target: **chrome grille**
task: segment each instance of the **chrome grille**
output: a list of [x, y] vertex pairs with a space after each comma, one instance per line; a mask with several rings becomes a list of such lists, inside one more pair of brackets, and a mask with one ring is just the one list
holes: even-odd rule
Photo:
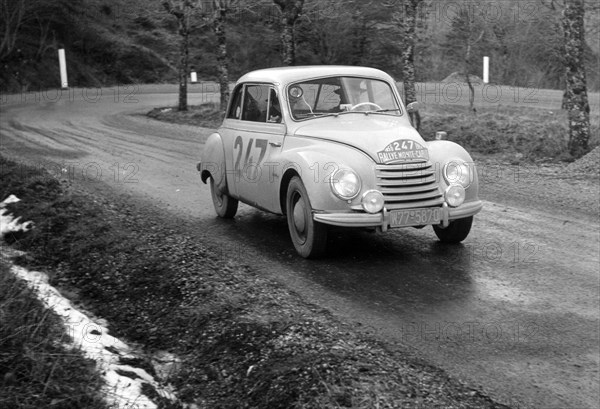
[[389, 210], [440, 206], [443, 202], [443, 196], [438, 186], [436, 170], [429, 161], [421, 161], [390, 165], [376, 165], [376, 170], [377, 184], [385, 199], [385, 207]]

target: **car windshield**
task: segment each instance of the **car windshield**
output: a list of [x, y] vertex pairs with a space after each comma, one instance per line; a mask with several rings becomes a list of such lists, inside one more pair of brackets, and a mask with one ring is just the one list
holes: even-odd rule
[[390, 115], [401, 115], [401, 109], [388, 82], [369, 78], [351, 77], [329, 77], [296, 83], [288, 86], [288, 98], [290, 109], [293, 119], [298, 120], [313, 118], [329, 115], [338, 115], [342, 113], [353, 112], [371, 113], [375, 112]]

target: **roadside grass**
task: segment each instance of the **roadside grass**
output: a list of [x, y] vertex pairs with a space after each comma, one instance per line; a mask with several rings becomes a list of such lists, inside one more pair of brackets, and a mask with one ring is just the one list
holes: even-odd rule
[[[447, 139], [458, 143], [472, 153], [495, 156], [513, 163], [571, 162], [575, 159], [568, 153], [568, 120], [566, 111], [501, 105], [493, 107], [477, 107], [477, 114], [471, 114], [466, 106], [446, 104], [425, 104], [421, 109], [421, 133], [426, 140], [432, 140], [436, 131], [446, 131], [448, 135]], [[197, 106], [191, 106], [188, 112], [179, 112], [175, 107], [156, 108], [147, 113], [149, 117], [168, 122], [206, 127], [216, 129], [221, 125], [222, 115], [217, 104], [209, 103]], [[589, 143], [590, 151], [600, 144], [600, 114], [593, 111], [590, 115], [591, 137]]]
[[159, 120], [172, 123], [192, 125], [216, 129], [221, 125], [223, 118], [223, 114], [220, 110], [218, 103], [206, 103], [199, 105], [192, 105], [188, 106], [188, 111], [178, 111], [176, 107], [165, 107], [155, 108], [148, 112], [146, 116]]
[[[432, 139], [436, 131], [446, 131], [448, 135], [447, 139], [458, 143], [470, 152], [475, 152], [480, 154], [498, 156], [514, 163], [574, 161], [568, 150], [568, 120], [566, 111], [521, 107], [512, 107], [500, 105], [496, 107], [477, 107], [477, 114], [467, 113], [467, 106], [427, 104], [422, 110], [421, 134], [428, 140]], [[589, 145], [591, 150], [600, 144], [599, 128], [600, 115], [594, 113], [590, 115], [591, 135]]]
[[[306, 302], [283, 286], [232, 260], [181, 227], [187, 220], [171, 219], [145, 203], [124, 199], [113, 202], [108, 187], [96, 186], [93, 192], [63, 183], [37, 172], [22, 171], [22, 166], [0, 157], [1, 173], [0, 199], [14, 193], [22, 199], [11, 211], [35, 223], [36, 228], [22, 237], [12, 239], [14, 247], [29, 252], [15, 261], [49, 272], [50, 283], [84, 302], [87, 309], [107, 320], [113, 335], [135, 342], [149, 352], [166, 350], [180, 357], [181, 362], [165, 381], [174, 385], [181, 400], [202, 407], [238, 408], [405, 407], [502, 407], [477, 390], [467, 386], [408, 354], [390, 351], [371, 338], [336, 320], [326, 311]], [[10, 351], [8, 357], [18, 365], [27, 358]], [[140, 363], [153, 373], [149, 357]], [[169, 404], [163, 402], [158, 406], [167, 408]]]
[[94, 362], [83, 357], [80, 351], [69, 349], [61, 344], [69, 340], [59, 317], [45, 308], [25, 283], [16, 278], [9, 270], [8, 264], [0, 259], [0, 407], [25, 409], [54, 408], [77, 409], [81, 408], [100, 409], [108, 407], [98, 392], [102, 384], [102, 380], [96, 371]]

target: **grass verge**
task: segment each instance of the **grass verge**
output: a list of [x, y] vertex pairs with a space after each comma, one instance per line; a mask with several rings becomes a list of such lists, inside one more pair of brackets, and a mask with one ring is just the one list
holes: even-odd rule
[[[533, 108], [498, 106], [493, 108], [479, 107], [476, 115], [468, 112], [468, 108], [463, 106], [429, 104], [422, 111], [421, 133], [427, 139], [431, 139], [436, 131], [442, 130], [448, 132], [448, 139], [462, 145], [467, 151], [488, 155], [494, 155], [514, 163], [573, 161], [567, 147], [569, 134], [567, 112], [559, 110], [555, 111]], [[590, 150], [600, 144], [599, 127], [599, 117], [597, 113], [591, 115], [591, 138], [589, 142]]]
[[[426, 140], [432, 139], [436, 131], [442, 130], [448, 132], [448, 139], [461, 145], [470, 152], [497, 156], [512, 163], [570, 162], [575, 159], [568, 153], [568, 120], [566, 111], [558, 110], [554, 111], [536, 108], [499, 106], [492, 108], [479, 106], [477, 115], [468, 112], [468, 107], [456, 105], [427, 104], [421, 111], [422, 118], [421, 133]], [[188, 112], [180, 112], [175, 108], [156, 108], [146, 114], [150, 117], [167, 122], [199, 126], [217, 129], [222, 123], [222, 114], [216, 104], [205, 104], [198, 106], [191, 106]], [[590, 151], [600, 144], [600, 116], [596, 113], [591, 113], [591, 138], [589, 142]]]
[[37, 228], [21, 238], [13, 240], [15, 246], [30, 253], [18, 262], [50, 270], [50, 283], [85, 301], [86, 307], [110, 322], [112, 335], [139, 343], [148, 351], [167, 350], [179, 356], [182, 362], [167, 380], [175, 386], [181, 399], [204, 408], [293, 408], [352, 407], [356, 408], [439, 407], [502, 407], [475, 388], [471, 388], [450, 377], [444, 372], [406, 354], [387, 350], [383, 345], [337, 320], [326, 311], [307, 303], [284, 287], [235, 262], [215, 256], [215, 252], [180, 227], [188, 221], [172, 219], [144, 203], [122, 198], [114, 201], [111, 191], [75, 189], [36, 173], [19, 171], [20, 165], [1, 159], [3, 185], [0, 192], [2, 198], [13, 192], [22, 199], [13, 212], [35, 222]]
[[223, 120], [223, 115], [219, 108], [219, 104], [209, 103], [204, 104], [188, 106], [188, 111], [178, 111], [176, 107], [165, 107], [155, 108], [148, 112], [147, 116], [158, 120], [180, 124], [184, 124], [216, 129], [220, 126]]
[[102, 384], [102, 380], [95, 369], [95, 362], [85, 359], [79, 351], [69, 349], [61, 344], [68, 341], [61, 319], [43, 306], [26, 284], [15, 277], [9, 270], [8, 264], [0, 259], [0, 407], [5, 408], [35, 409], [42, 408], [79, 408], [102, 409], [108, 407], [98, 392]]

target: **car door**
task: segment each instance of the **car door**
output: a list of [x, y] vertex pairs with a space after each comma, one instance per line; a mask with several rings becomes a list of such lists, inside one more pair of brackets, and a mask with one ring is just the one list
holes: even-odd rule
[[237, 191], [238, 183], [236, 183], [237, 176], [234, 170], [234, 143], [238, 135], [244, 130], [241, 122], [242, 116], [242, 107], [244, 91], [244, 84], [239, 84], [234, 90], [231, 96], [231, 102], [222, 125], [219, 131], [223, 144], [226, 166], [222, 171], [226, 177], [229, 194], [236, 198], [240, 198]]
[[269, 84], [244, 84], [243, 99], [241, 110], [241, 117], [235, 129], [231, 147], [234, 173], [235, 192], [241, 200], [257, 207], [276, 212], [277, 181], [280, 180], [276, 177], [278, 164], [269, 160], [274, 154], [276, 157], [281, 148], [285, 131], [285, 126], [282, 122], [281, 110], [275, 88]]

